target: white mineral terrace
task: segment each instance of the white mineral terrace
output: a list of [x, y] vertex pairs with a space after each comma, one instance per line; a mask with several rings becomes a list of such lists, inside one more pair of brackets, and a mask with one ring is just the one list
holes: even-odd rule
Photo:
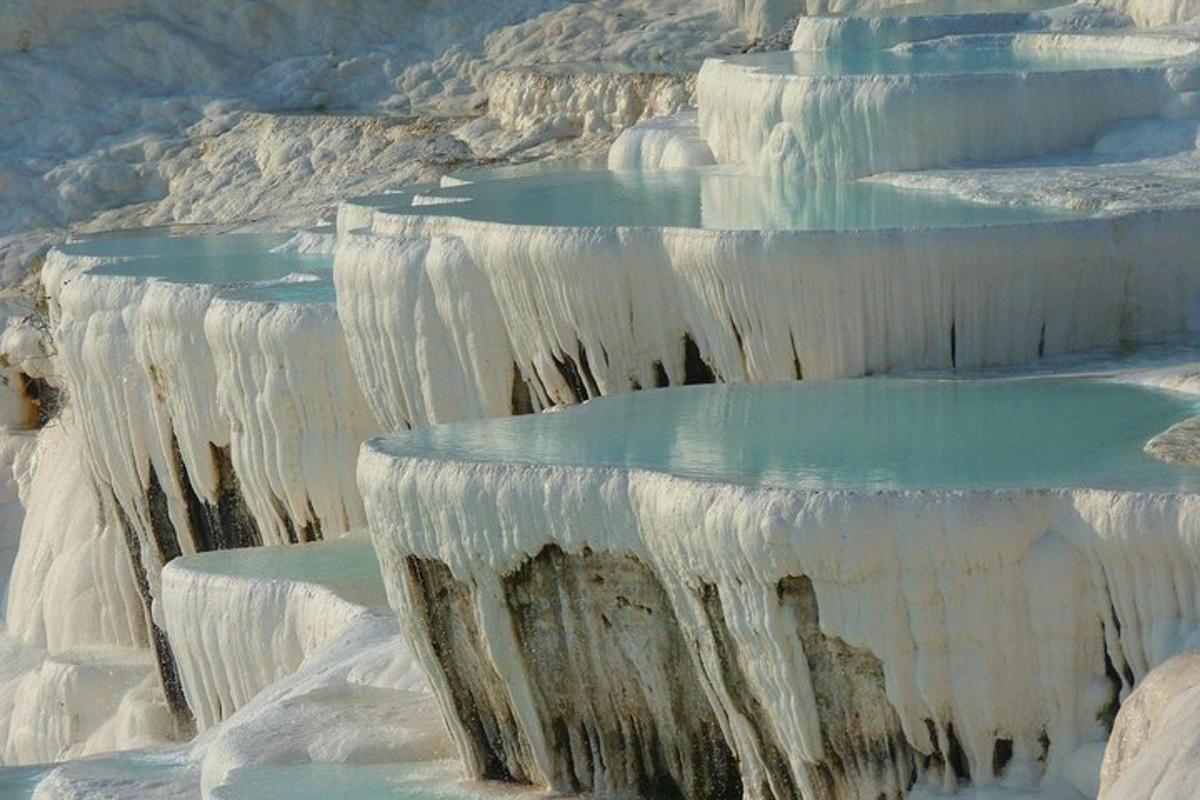
[[[0, 106], [0, 271], [30, 273], [0, 299], [0, 800], [300, 800], [337, 797], [419, 800], [577, 795], [708, 800], [932, 800], [1178, 800], [1196, 795], [1200, 721], [1200, 12], [1199, 0], [1118, 0], [1059, 7], [1049, 0], [599, 0], [594, 1], [230, 0], [219, 8], [138, 0], [18, 0], [0, 7], [0, 85], [18, 90]], [[214, 224], [78, 233], [172, 220]]]
[[765, 175], [807, 174], [845, 179], [891, 170], [917, 170], [971, 161], [1001, 161], [1044, 154], [1086, 145], [1099, 133], [1119, 120], [1163, 115], [1177, 92], [1195, 90], [1194, 41], [1125, 36], [1020, 33], [1005, 35], [954, 36], [897, 46], [891, 50], [772, 53], [704, 62], [697, 81], [700, 132], [719, 162], [742, 164]]
[[905, 3], [893, 9], [877, 8], [855, 14], [819, 14], [800, 17], [791, 40], [791, 51], [842, 50], [846, 51], [885, 50], [906, 42], [917, 42], [957, 35], [1010, 32], [1046, 27], [1051, 20], [1039, 11], [1057, 6], [1055, 0], [1008, 0], [1004, 2], [981, 2], [977, 0], [954, 0], [947, 2]]
[[[360, 528], [365, 522], [352, 479], [355, 447], [374, 427], [348, 364], [329, 288], [329, 256], [269, 251], [286, 237], [233, 236], [197, 237], [112, 237], [68, 246], [50, 253], [44, 272], [60, 379], [73, 388], [82, 443], [108, 527], [132, 537], [135, 584], [147, 612], [153, 608], [162, 566], [181, 554], [232, 546], [308, 541]], [[152, 636], [175, 713], [187, 715], [158, 613], [153, 614]]]
[[[264, 689], [295, 671], [308, 656], [363, 616], [380, 613], [387, 604], [377, 562], [369, 542], [361, 536], [288, 548], [253, 548], [198, 554], [175, 559], [163, 569], [162, 606], [165, 626], [178, 666], [183, 688], [201, 731], [226, 719]], [[241, 654], [234, 658], [213, 656], [221, 654]]]
[[[646, 779], [645, 765], [610, 733], [613, 724], [637, 731], [644, 753], [686, 795], [763, 797], [891, 795], [917, 784], [950, 788], [968, 777], [977, 786], [1050, 787], [1078, 772], [1098, 780], [1097, 747], [1117, 699], [1159, 662], [1197, 644], [1200, 596], [1194, 532], [1200, 472], [1157, 461], [1141, 450], [1146, 438], [1197, 409], [1194, 397], [1121, 384], [1031, 379], [994, 382], [867, 382], [669, 389], [598, 400], [559, 414], [429, 428], [367, 445], [360, 460], [360, 481], [390, 596], [446, 709], [462, 756], [476, 777], [505, 775], [560, 790], [622, 791]], [[554, 676], [566, 673], [587, 690], [577, 691]], [[724, 744], [693, 750], [706, 736]]]
[[[1087, 216], [1066, 210], [958, 202], [944, 193], [882, 191], [881, 184], [805, 181], [776, 184], [718, 167], [656, 172], [562, 171], [423, 191], [419, 206], [407, 195], [342, 204], [335, 272], [339, 307], [352, 362], [383, 429], [506, 414], [521, 404], [512, 388], [526, 386], [534, 409], [637, 388], [712, 379], [729, 382], [858, 376], [908, 368], [978, 367], [1029, 362], [1045, 356], [1182, 335], [1195, 330], [1199, 273], [1192, 262], [1200, 212], [1190, 205], [1164, 211]], [[420, 348], [396, 347], [396, 342], [421, 342]]]

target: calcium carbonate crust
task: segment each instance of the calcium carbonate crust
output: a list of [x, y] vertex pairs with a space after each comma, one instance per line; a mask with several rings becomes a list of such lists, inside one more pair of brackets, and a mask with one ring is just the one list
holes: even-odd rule
[[[707, 483], [641, 470], [459, 462], [392, 455], [382, 439], [363, 447], [358, 477], [390, 598], [434, 687], [466, 765], [475, 777], [499, 773], [562, 791], [606, 787], [636, 756], [608, 743], [584, 721], [580, 737], [555, 730], [552, 709], [566, 702], [537, 659], [573, 674], [633, 669], [652, 696], [680, 699], [674, 682], [656, 685], [653, 646], [631, 627], [624, 658], [599, 645], [613, 634], [589, 615], [557, 630], [550, 596], [533, 607], [530, 624], [576, 644], [563, 652], [523, 647], [519, 597], [546, 564], [562, 559], [579, 570], [603, 557], [631, 558], [639, 572], [668, 599], [661, 634], [681, 635], [690, 646], [691, 672], [719, 725], [719, 741], [736, 755], [741, 785], [750, 797], [781, 797], [827, 788], [829, 777], [850, 796], [897, 796], [915, 781], [950, 789], [961, 779], [1029, 788], [1059, 780], [1072, 753], [1104, 739], [1118, 700], [1156, 665], [1199, 642], [1200, 595], [1193, 538], [1199, 507], [1194, 496], [1097, 491], [911, 492], [805, 492]], [[830, 751], [831, 721], [849, 713], [823, 710], [813, 681], [827, 685], [848, 662], [879, 677], [865, 683], [887, 696], [879, 708], [859, 707], [861, 730], [847, 732], [850, 750]], [[795, 634], [791, 587], [811, 583], [819, 646], [842, 653], [841, 661], [821, 662]], [[676, 753], [694, 733], [630, 705], [645, 740]], [[503, 749], [464, 712], [465, 697], [505, 731]], [[713, 787], [691, 783], [704, 757], [663, 769], [708, 797]], [[457, 599], [435, 608], [421, 598], [441, 585]], [[619, 573], [598, 568], [599, 581], [620, 580]], [[451, 641], [434, 633], [457, 630]]]

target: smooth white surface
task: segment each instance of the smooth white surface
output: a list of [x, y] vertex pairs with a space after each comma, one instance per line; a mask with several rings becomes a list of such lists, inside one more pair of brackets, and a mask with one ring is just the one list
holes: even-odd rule
[[[1200, 216], [1191, 210], [977, 228], [836, 232], [539, 227], [499, 224], [371, 209], [343, 205], [335, 270], [340, 315], [356, 373], [383, 430], [509, 414], [514, 362], [530, 391], [535, 409], [576, 401], [554, 359], [586, 357], [590, 397], [656, 385], [656, 361], [673, 385], [685, 380], [684, 337], [690, 334], [700, 355], [724, 382], [792, 380], [800, 370], [805, 378], [852, 377], [908, 368], [969, 368], [1033, 362], [1040, 357], [1114, 345], [1120, 341], [1153, 341], [1196, 329], [1200, 278], [1190, 255]], [[350, 232], [368, 224], [374, 233]]]
[[312, 652], [362, 618], [378, 612], [386, 603], [373, 552], [365, 538], [355, 538], [284, 548], [254, 548], [196, 555], [174, 560], [163, 569], [162, 602], [165, 625], [177, 662], [186, 695], [200, 731], [210, 729], [247, 704], [256, 694], [294, 672]]
[[[782, 74], [756, 68], [752, 62], [710, 59], [702, 66], [697, 81], [700, 132], [719, 162], [741, 164], [767, 175], [813, 175], [844, 180], [889, 170], [915, 170], [973, 161], [1002, 161], [1045, 154], [1089, 144], [1101, 130], [1123, 119], [1162, 115], [1173, 93], [1161, 68], [1131, 66], [1097, 70], [983, 72], [971, 74]], [[1142, 37], [1108, 38], [1051, 34], [1014, 34], [1013, 50], [1047, 55], [1115, 51], [1179, 56], [1188, 46], [1177, 40]], [[952, 53], [970, 40], [949, 38], [927, 46]]]

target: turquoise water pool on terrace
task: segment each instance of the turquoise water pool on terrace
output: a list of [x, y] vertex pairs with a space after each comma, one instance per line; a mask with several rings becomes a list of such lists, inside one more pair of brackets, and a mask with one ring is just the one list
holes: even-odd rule
[[324, 275], [320, 278], [308, 280], [281, 281], [235, 288], [220, 293], [221, 299], [249, 302], [267, 302], [305, 304], [332, 303], [336, 301], [335, 287], [330, 276]]
[[639, 392], [599, 399], [562, 412], [421, 429], [383, 441], [383, 451], [401, 457], [542, 464], [635, 467], [716, 481], [813, 489], [898, 490], [916, 489], [946, 490], [1084, 487], [1141, 490], [1200, 490], [1200, 469], [1166, 464], [1144, 453], [1146, 440], [1178, 421], [1200, 413], [1200, 400], [1194, 397], [1130, 385], [1082, 379], [1037, 379], [994, 381], [873, 380], [687, 387]]
[[1006, 14], [1044, 10], [1064, 5], [1063, 0], [920, 0], [879, 8], [871, 8], [849, 12], [843, 16], [866, 17], [945, 16], [967, 14]]
[[255, 547], [224, 550], [182, 556], [174, 566], [194, 572], [240, 578], [250, 581], [290, 581], [328, 586], [347, 599], [365, 606], [384, 605], [386, 601], [379, 564], [370, 541], [364, 536], [353, 536], [333, 541], [293, 545], [286, 547]]
[[270, 281], [298, 272], [313, 273], [332, 269], [332, 256], [288, 253], [252, 252], [217, 256], [148, 257], [117, 261], [91, 269], [89, 274], [163, 279], [174, 283], [203, 284], [231, 284]]
[[[144, 232], [130, 231], [117, 232], [63, 245], [58, 249], [70, 256], [112, 259], [91, 269], [90, 274], [162, 279], [172, 282], [198, 284], [251, 284], [278, 281], [286, 276], [300, 274], [327, 280], [332, 268], [332, 255], [272, 251], [291, 238], [291, 234], [239, 234], [173, 235], [152, 230]], [[276, 284], [282, 296], [295, 295], [306, 298], [320, 293], [314, 288]]]
[[353, 798], [357, 800], [494, 800], [498, 798], [545, 797], [531, 788], [499, 784], [468, 784], [460, 782], [461, 770], [457, 763], [447, 761], [418, 764], [340, 764], [318, 763], [283, 765], [258, 765], [235, 770], [224, 785], [212, 791], [213, 800], [329, 800], [333, 798]]
[[1160, 55], [1098, 49], [1093, 37], [1087, 47], [1028, 46], [1008, 35], [978, 34], [908, 44], [888, 49], [858, 49], [811, 51], [779, 51], [729, 57], [720, 60], [770, 74], [819, 77], [824, 76], [980, 74], [988, 73], [1049, 72], [1080, 71], [1154, 66], [1165, 60]]
[[677, 227], [742, 230], [851, 230], [982, 225], [1042, 221], [1080, 216], [1064, 210], [982, 204], [931, 191], [912, 190], [871, 182], [794, 181], [774, 182], [726, 166], [638, 172], [583, 169], [542, 172], [488, 180], [483, 172], [476, 183], [430, 189], [419, 194], [414, 205], [411, 196], [397, 197], [388, 211], [425, 216], [448, 216], [507, 224], [577, 227]]
[[247, 253], [266, 252], [286, 242], [292, 234], [229, 233], [196, 235], [180, 234], [159, 228], [112, 231], [87, 237], [62, 245], [58, 249], [69, 255], [107, 258], [166, 257], [224, 257]]
[[[157, 797], [177, 794], [198, 781], [197, 768], [187, 761], [184, 752], [179, 750], [131, 750], [50, 764], [15, 767], [0, 767], [0, 800], [29, 800], [34, 797], [77, 797], [100, 798], [134, 797], [140, 787]], [[53, 785], [49, 790], [38, 791], [38, 785], [48, 779]], [[62, 773], [58, 779], [53, 773]]]

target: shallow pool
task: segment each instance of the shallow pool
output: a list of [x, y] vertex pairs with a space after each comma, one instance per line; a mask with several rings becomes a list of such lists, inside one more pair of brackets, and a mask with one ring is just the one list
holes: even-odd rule
[[213, 800], [328, 800], [332, 798], [352, 798], [360, 800], [490, 800], [494, 798], [535, 797], [544, 796], [527, 787], [523, 789], [496, 784], [460, 784], [461, 769], [454, 762], [434, 762], [423, 764], [392, 764], [372, 765], [326, 764], [265, 765], [241, 768], [231, 774], [226, 784], [212, 791]]
[[199, 783], [197, 766], [188, 761], [184, 750], [165, 749], [161, 750], [133, 750], [49, 764], [20, 767], [0, 767], [0, 800], [27, 800], [35, 796], [39, 784], [46, 783], [39, 795], [49, 797], [125, 798], [181, 796], [192, 796], [191, 788]]
[[0, 800], [25, 800], [32, 797], [37, 785], [48, 774], [52, 767], [44, 765], [19, 767], [0, 767]]
[[200, 235], [173, 232], [169, 229], [147, 228], [114, 231], [90, 236], [62, 245], [58, 249], [69, 255], [78, 256], [126, 258], [143, 257], [209, 257], [228, 256], [243, 253], [267, 252], [290, 239], [291, 234], [259, 234], [233, 233]]
[[378, 561], [370, 542], [365, 536], [352, 536], [339, 540], [281, 547], [256, 547], [225, 550], [183, 556], [177, 566], [196, 572], [265, 581], [280, 580], [326, 585], [337, 590], [338, 594], [364, 606], [383, 605], [386, 601]]
[[1146, 441], [1175, 422], [1200, 412], [1200, 400], [1190, 396], [1122, 384], [1080, 379], [1038, 379], [995, 381], [874, 380], [689, 387], [649, 391], [600, 399], [566, 411], [517, 418], [425, 428], [395, 437], [383, 445], [388, 452], [402, 456], [565, 465], [608, 465], [643, 468], [710, 480], [814, 489], [906, 490], [910, 489], [1070, 488], [1079, 487], [1151, 490], [1200, 490], [1200, 469], [1163, 464], [1143, 451]]
[[728, 63], [750, 67], [767, 74], [807, 76], [898, 75], [924, 75], [1076, 71], [1151, 66], [1162, 62], [1163, 57], [1150, 54], [1098, 49], [1093, 38], [1091, 47], [1028, 46], [1024, 40], [1004, 35], [979, 34], [906, 44], [889, 49], [802, 51], [780, 51], [722, 58]]
[[878, 183], [805, 180], [772, 181], [725, 166], [653, 171], [564, 170], [490, 179], [479, 173], [477, 183], [431, 189], [418, 195], [414, 206], [409, 198], [398, 199], [389, 211], [434, 216], [449, 216], [508, 224], [582, 227], [591, 226], [676, 227], [745, 230], [850, 230], [980, 225], [1036, 221], [1077, 216], [1062, 210], [981, 204], [930, 191], [906, 190]]
[[291, 253], [242, 252], [229, 254], [141, 257], [111, 262], [90, 270], [90, 274], [156, 278], [178, 283], [211, 284], [250, 283], [275, 280], [294, 273], [318, 273], [332, 269], [332, 256]]
[[1064, 5], [1063, 0], [919, 0], [880, 8], [871, 8], [853, 11], [845, 15], [856, 17], [890, 17], [941, 16], [965, 14], [1005, 14], [1019, 12], [1030, 12], [1048, 9]]
[[[70, 256], [112, 259], [90, 270], [90, 274], [158, 278], [174, 282], [204, 284], [242, 284], [274, 281], [296, 273], [326, 278], [332, 269], [332, 255], [272, 251], [290, 238], [290, 234], [241, 234], [171, 235], [152, 229], [144, 232], [132, 231], [117, 232], [63, 245], [58, 249]], [[304, 288], [303, 295], [312, 292], [312, 288]]]
[[334, 303], [336, 299], [335, 288], [330, 275], [323, 275], [319, 278], [307, 280], [279, 281], [236, 288], [221, 292], [220, 297], [227, 300], [251, 302], [267, 302], [305, 304]]

